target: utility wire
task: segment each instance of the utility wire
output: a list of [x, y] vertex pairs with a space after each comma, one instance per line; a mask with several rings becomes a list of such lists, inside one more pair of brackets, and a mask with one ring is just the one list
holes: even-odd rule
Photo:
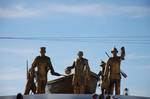
[[92, 36], [94, 37], [90, 36], [92, 37], [88, 36], [86, 37], [80, 36], [76, 37], [70, 36], [66, 36], [62, 37], [0, 37], [0, 40], [37, 40], [52, 41], [64, 41], [79, 42], [91, 42], [106, 43], [110, 43], [114, 42], [119, 43], [139, 44], [150, 44], [150, 36]]

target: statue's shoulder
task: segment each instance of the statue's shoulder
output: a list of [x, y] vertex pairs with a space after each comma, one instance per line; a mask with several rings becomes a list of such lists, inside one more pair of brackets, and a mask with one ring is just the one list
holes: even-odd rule
[[84, 61], [88, 61], [88, 59], [84, 58], [83, 57]]
[[35, 60], [36, 59], [40, 59], [41, 56], [36, 56]]
[[80, 59], [78, 58], [75, 60], [76, 62], [80, 60], [87, 62], [88, 62], [88, 59], [84, 58]]
[[109, 60], [113, 60], [114, 58], [113, 57], [109, 57], [108, 61]]
[[120, 60], [122, 58], [119, 56], [115, 56], [117, 57], [111, 57], [107, 60], [109, 61]]
[[113, 57], [109, 57], [109, 60], [108, 58], [107, 63], [110, 63], [114, 61], [114, 58]]
[[35, 61], [40, 61], [41, 60], [41, 56], [36, 56]]
[[50, 57], [46, 56], [45, 57], [45, 58], [50, 59]]

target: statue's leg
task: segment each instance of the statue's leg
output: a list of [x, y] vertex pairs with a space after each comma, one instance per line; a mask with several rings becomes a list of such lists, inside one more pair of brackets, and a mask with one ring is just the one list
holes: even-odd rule
[[79, 89], [80, 93], [80, 94], [84, 94], [85, 93], [85, 89], [84, 85], [80, 85]]
[[42, 80], [41, 85], [42, 83], [41, 88], [41, 93], [45, 93], [46, 80]]
[[77, 85], [74, 85], [74, 94], [78, 94], [78, 89]]
[[75, 79], [73, 81], [74, 90], [74, 94], [79, 94], [79, 92], [78, 81], [79, 80]]
[[104, 90], [105, 89], [101, 88], [101, 94], [104, 95]]
[[109, 94], [113, 95], [111, 94], [113, 94], [114, 86], [114, 80], [111, 79], [110, 82]]
[[116, 80], [115, 89], [115, 91], [116, 95], [120, 95], [120, 81], [122, 80], [118, 79], [120, 80]]
[[40, 80], [38, 80], [37, 89], [37, 94], [41, 94], [42, 92], [42, 81]]
[[36, 86], [34, 82], [33, 82], [31, 87], [33, 87], [31, 89], [34, 94], [36, 94]]

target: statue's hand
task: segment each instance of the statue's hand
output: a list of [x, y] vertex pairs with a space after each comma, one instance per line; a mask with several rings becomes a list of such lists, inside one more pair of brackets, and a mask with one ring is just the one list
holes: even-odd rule
[[66, 75], [67, 74], [70, 74], [71, 72], [71, 70], [68, 66], [65, 70]]

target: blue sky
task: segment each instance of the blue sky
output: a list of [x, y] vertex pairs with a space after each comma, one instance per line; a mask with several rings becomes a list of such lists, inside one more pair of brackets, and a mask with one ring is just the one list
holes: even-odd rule
[[[150, 96], [149, 90], [150, 88], [150, 80], [148, 76], [150, 75], [150, 56], [149, 52], [150, 48], [150, 27], [150, 0], [127, 0], [123, 1], [117, 0], [106, 0], [108, 1], [100, 0], [43, 0], [0, 0], [0, 37], [31, 37], [36, 38], [41, 37], [41, 39], [32, 40], [14, 39], [0, 39], [0, 62], [1, 66], [0, 73], [0, 95], [13, 95], [19, 92], [24, 92], [24, 88], [26, 81], [26, 60], [28, 60], [31, 65], [33, 60], [39, 53], [39, 48], [43, 46], [47, 47], [47, 55], [50, 56], [55, 70], [61, 73], [64, 73], [64, 69], [68, 66], [72, 64], [76, 57], [76, 53], [80, 50], [84, 51], [84, 56], [88, 59], [92, 71], [96, 73], [100, 70], [99, 64], [101, 59], [107, 61], [108, 57], [104, 54], [106, 50], [111, 56], [110, 52], [111, 48], [115, 46], [119, 49], [124, 45], [126, 49], [126, 60], [122, 62], [121, 68], [129, 75], [124, 85], [124, 79], [122, 79], [122, 88], [121, 92], [123, 92], [123, 88], [125, 87], [129, 88], [131, 95]], [[49, 80], [57, 78], [52, 76], [48, 74]], [[97, 88], [97, 93], [101, 92]]]

